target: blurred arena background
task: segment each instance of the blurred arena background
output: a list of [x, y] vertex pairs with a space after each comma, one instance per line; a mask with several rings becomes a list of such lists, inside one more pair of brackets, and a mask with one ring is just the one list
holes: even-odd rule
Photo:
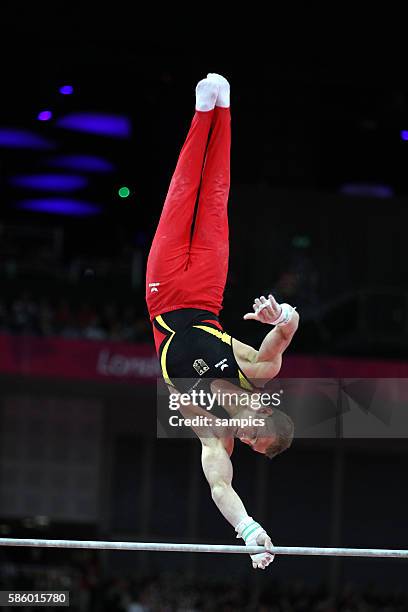
[[[280, 375], [323, 377], [357, 369], [372, 377], [408, 377], [408, 291], [406, 282], [408, 202], [408, 89], [397, 57], [374, 55], [363, 49], [355, 58], [345, 50], [315, 53], [310, 47], [262, 45], [250, 56], [237, 44], [230, 53], [204, 52], [201, 46], [142, 33], [124, 17], [119, 21], [79, 19], [61, 3], [64, 30], [30, 27], [30, 19], [9, 18], [11, 40], [4, 44], [0, 128], [0, 536], [23, 537], [234, 543], [233, 535], [212, 502], [201, 470], [199, 444], [197, 440], [157, 440], [155, 406], [158, 369], [144, 299], [144, 267], [167, 187], [194, 108], [194, 84], [209, 71], [221, 72], [231, 81], [233, 122], [232, 185], [230, 200], [231, 256], [223, 320], [226, 330], [250, 343], [258, 344], [264, 330], [241, 320], [254, 296], [268, 291], [297, 306], [303, 320]], [[73, 611], [207, 610], [408, 610], [405, 561], [280, 558], [264, 573], [255, 574], [245, 556], [91, 552], [30, 549], [0, 549], [0, 588], [70, 590]], [[270, 462], [241, 447], [235, 452], [236, 486], [250, 508], [268, 528], [276, 545], [406, 548], [408, 451], [405, 439], [297, 440], [289, 452]]]

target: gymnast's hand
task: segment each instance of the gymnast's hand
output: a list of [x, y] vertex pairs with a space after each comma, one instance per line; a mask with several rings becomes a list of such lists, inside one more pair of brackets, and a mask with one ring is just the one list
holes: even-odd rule
[[279, 318], [282, 312], [282, 306], [276, 302], [276, 301], [270, 293], [267, 300], [264, 296], [256, 298], [254, 302], [253, 307], [254, 312], [246, 313], [243, 318], [247, 320], [253, 319], [266, 324], [274, 324]]
[[[268, 552], [260, 553], [259, 554], [251, 555], [252, 563], [254, 569], [265, 569], [274, 559], [274, 555]], [[265, 531], [259, 535], [256, 539], [256, 544], [252, 543], [251, 545], [256, 545], [263, 546], [270, 549], [273, 545], [270, 538]]]

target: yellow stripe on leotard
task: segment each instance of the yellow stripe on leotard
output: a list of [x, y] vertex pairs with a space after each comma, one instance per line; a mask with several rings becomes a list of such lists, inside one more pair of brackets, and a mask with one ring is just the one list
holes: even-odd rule
[[201, 329], [215, 336], [221, 340], [221, 341], [226, 343], [231, 346], [231, 336], [226, 333], [204, 325], [196, 325], [193, 327]]
[[175, 335], [175, 331], [170, 328], [164, 321], [161, 315], [156, 317], [156, 321], [165, 329], [170, 332], [171, 332], [171, 336], [167, 340], [162, 350], [161, 357], [161, 367], [164, 379], [167, 384], [174, 386], [170, 379], [168, 375], [166, 361], [168, 349], [171, 342]]
[[240, 385], [243, 389], [251, 391], [254, 389], [253, 385], [250, 383], [238, 367], [239, 379]]
[[170, 328], [165, 322], [162, 317], [162, 315], [160, 315], [155, 318], [155, 319], [159, 324], [160, 325], [168, 331], [169, 331], [174, 334], [176, 332]]

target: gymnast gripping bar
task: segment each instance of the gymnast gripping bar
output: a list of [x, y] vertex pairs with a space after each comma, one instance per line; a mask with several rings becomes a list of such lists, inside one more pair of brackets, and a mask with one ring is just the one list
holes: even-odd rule
[[[17, 547], [32, 547], [88, 549], [132, 551], [173, 552], [242, 554], [255, 554], [265, 552], [265, 547], [259, 546], [215, 545], [180, 543], [158, 543], [99, 541], [31, 539], [5, 538], [0, 538], [0, 546]], [[408, 550], [383, 549], [343, 548], [290, 547], [273, 546], [268, 552], [277, 555], [312, 556], [357, 557], [396, 558], [408, 558]]]

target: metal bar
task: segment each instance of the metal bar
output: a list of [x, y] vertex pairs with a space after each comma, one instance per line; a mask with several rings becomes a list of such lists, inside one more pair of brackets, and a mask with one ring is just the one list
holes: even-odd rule
[[[183, 543], [157, 543], [135, 542], [94, 541], [72, 540], [23, 539], [13, 538], [0, 538], [0, 546], [8, 546], [66, 548], [77, 548], [111, 550], [127, 550], [161, 552], [221, 553], [234, 554], [253, 554], [265, 552], [265, 548], [261, 546], [212, 545]], [[408, 550], [383, 549], [343, 548], [288, 547], [274, 546], [268, 551], [276, 555], [313, 556], [365, 557], [392, 558], [408, 558]]]

